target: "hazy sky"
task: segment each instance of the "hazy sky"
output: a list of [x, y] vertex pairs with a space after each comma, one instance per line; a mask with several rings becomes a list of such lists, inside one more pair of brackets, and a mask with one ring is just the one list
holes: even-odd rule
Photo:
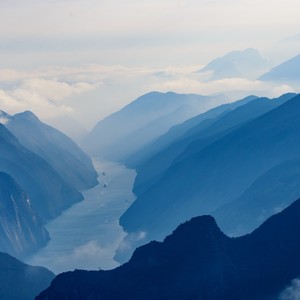
[[[263, 48], [284, 37], [299, 33], [300, 23], [299, 16], [300, 2], [295, 0], [189, 0], [29, 0], [1, 0], [0, 23], [1, 51], [9, 57], [15, 56], [16, 61], [10, 60], [0, 62], [7, 67], [11, 64], [16, 67], [33, 65], [93, 63], [108, 64], [165, 66], [172, 64], [201, 64], [214, 57], [233, 49], [252, 47]], [[22, 61], [22, 57], [26, 57], [27, 61]]]
[[[26, 0], [0, 0], [0, 82], [0, 108], [11, 113], [30, 108], [41, 117], [48, 119], [57, 116], [68, 116], [77, 119], [88, 127], [92, 126], [98, 119], [115, 110], [143, 93], [153, 90], [201, 93], [205, 94], [230, 90], [238, 84], [241, 89], [265, 91], [266, 87], [255, 81], [230, 80], [206, 84], [194, 76], [194, 72], [210, 60], [233, 50], [251, 47], [258, 48], [265, 54], [272, 53], [276, 48], [275, 43], [286, 37], [300, 34], [300, 2], [295, 0], [180, 0]], [[288, 86], [278, 87], [276, 93], [289, 90]]]

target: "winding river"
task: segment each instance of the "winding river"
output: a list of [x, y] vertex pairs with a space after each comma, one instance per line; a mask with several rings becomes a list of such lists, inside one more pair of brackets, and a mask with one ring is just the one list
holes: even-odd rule
[[46, 267], [57, 274], [66, 271], [77, 269], [95, 270], [96, 269], [111, 269], [119, 265], [113, 258], [120, 242], [125, 235], [118, 222], [121, 215], [135, 199], [132, 188], [136, 173], [122, 165], [117, 163], [97, 160], [93, 162], [97, 171], [98, 171], [100, 184], [92, 189], [83, 192], [84, 200], [68, 209], [60, 216], [46, 225], [51, 237], [51, 241], [42, 249], [34, 255], [26, 259], [26, 262], [33, 265], [40, 265]]

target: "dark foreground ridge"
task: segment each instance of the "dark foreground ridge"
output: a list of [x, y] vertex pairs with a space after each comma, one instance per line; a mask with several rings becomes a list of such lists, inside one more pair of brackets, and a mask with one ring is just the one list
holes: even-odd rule
[[213, 218], [209, 216], [196, 217], [181, 225], [169, 236], [162, 242], [152, 242], [137, 249], [129, 262], [114, 270], [108, 271], [85, 271], [77, 270], [73, 272], [64, 273], [56, 277], [51, 286], [35, 299], [39, 300], [70, 299], [74, 300], [91, 299], [95, 300], [136, 299], [164, 299], [181, 300], [194, 299], [217, 300], [223, 299], [238, 300], [262, 300], [277, 299], [278, 295], [292, 280], [300, 275], [300, 262], [299, 258], [300, 246], [300, 199], [282, 212], [270, 218], [261, 226], [251, 234], [238, 238], [229, 238], [221, 232]]

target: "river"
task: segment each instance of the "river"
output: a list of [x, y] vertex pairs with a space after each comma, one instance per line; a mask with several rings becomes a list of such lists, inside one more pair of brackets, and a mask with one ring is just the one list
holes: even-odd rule
[[136, 174], [134, 170], [127, 169], [126, 167], [117, 163], [97, 160], [93, 162], [97, 171], [98, 171], [100, 184], [89, 190], [83, 192], [84, 198], [82, 202], [76, 204], [66, 211], [60, 216], [46, 225], [46, 227], [50, 234], [51, 239], [47, 246], [43, 248], [31, 257], [25, 259], [26, 263], [33, 265], [40, 265], [45, 267], [57, 274], [66, 271], [77, 269], [95, 270], [98, 269], [112, 269], [119, 265], [113, 258], [120, 242], [124, 238], [125, 234], [119, 224], [119, 219], [122, 214], [135, 199], [132, 188]]

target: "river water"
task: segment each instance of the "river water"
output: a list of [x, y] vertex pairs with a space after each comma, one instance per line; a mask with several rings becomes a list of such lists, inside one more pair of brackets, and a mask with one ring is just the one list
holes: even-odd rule
[[90, 190], [83, 192], [84, 200], [68, 209], [60, 216], [46, 225], [46, 227], [50, 234], [51, 239], [47, 246], [43, 248], [34, 255], [26, 259], [26, 263], [44, 266], [57, 274], [66, 271], [77, 269], [95, 270], [98, 269], [112, 269], [119, 265], [113, 258], [120, 242], [124, 238], [125, 234], [118, 222], [121, 215], [135, 199], [132, 188], [136, 173], [122, 165], [117, 163], [104, 161], [94, 161], [95, 167], [99, 174], [99, 178], [100, 184]]

